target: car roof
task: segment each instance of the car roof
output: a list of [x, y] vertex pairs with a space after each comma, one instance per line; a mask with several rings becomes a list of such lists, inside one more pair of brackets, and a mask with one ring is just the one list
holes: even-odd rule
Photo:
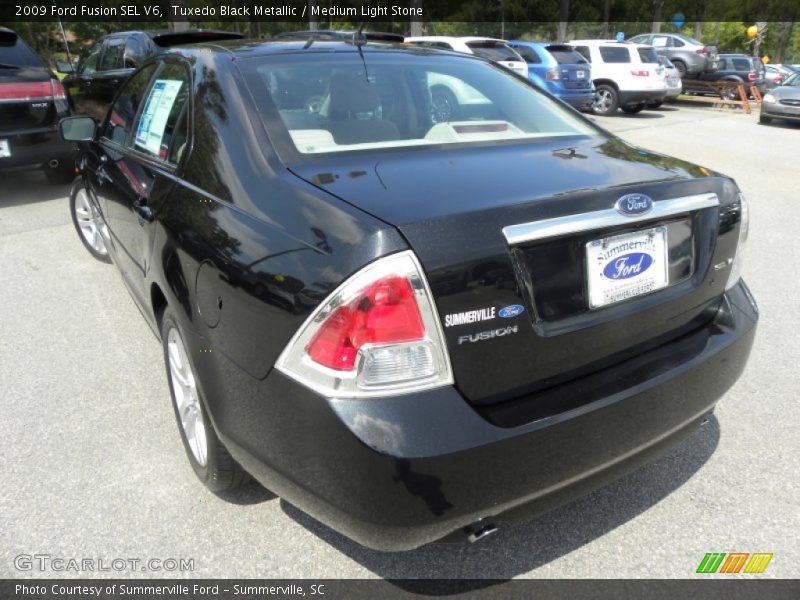
[[408, 41], [457, 41], [467, 43], [472, 42], [485, 41], [500, 42], [505, 43], [505, 40], [497, 38], [474, 36], [410, 36], [405, 38]]
[[648, 48], [653, 47], [647, 44], [641, 44], [624, 41], [620, 42], [616, 40], [612, 39], [601, 40], [595, 39], [586, 39], [584, 40], [572, 40], [564, 44], [567, 45], [574, 45], [578, 44], [590, 46], [609, 45], [618, 45], [628, 47], [638, 47]]

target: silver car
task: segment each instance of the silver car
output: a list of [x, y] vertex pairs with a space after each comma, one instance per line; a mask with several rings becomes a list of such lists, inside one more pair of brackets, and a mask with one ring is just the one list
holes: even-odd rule
[[794, 74], [786, 79], [783, 85], [778, 86], [770, 90], [763, 96], [760, 113], [759, 122], [766, 125], [775, 119], [780, 119], [794, 121], [800, 121], [800, 74]]
[[667, 57], [678, 70], [682, 79], [695, 78], [701, 74], [715, 71], [718, 67], [718, 54], [716, 46], [708, 45], [686, 35], [669, 33], [651, 33], [639, 35], [629, 39], [630, 42], [649, 45], [653, 46], [659, 54]]

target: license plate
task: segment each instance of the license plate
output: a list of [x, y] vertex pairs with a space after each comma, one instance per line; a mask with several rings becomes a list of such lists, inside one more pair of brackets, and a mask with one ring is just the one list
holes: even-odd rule
[[8, 141], [4, 139], [0, 139], [0, 158], [10, 157], [11, 155], [10, 147]]
[[585, 76], [585, 72], [581, 70], [577, 70], [579, 71], [576, 71], [576, 77], [579, 79], [583, 79]]
[[586, 244], [586, 259], [589, 306], [594, 309], [652, 292], [668, 286], [667, 236], [666, 227], [661, 226], [653, 228], [591, 241]]

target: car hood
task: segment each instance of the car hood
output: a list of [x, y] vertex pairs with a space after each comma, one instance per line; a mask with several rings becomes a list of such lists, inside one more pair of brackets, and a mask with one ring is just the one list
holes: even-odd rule
[[800, 86], [780, 86], [773, 89], [769, 92], [777, 98], [784, 99], [792, 98], [795, 99], [800, 99]]
[[708, 175], [709, 171], [684, 161], [650, 152], [630, 145], [616, 137], [553, 138], [521, 144], [422, 150], [418, 148], [396, 150], [391, 153], [349, 154], [292, 165], [290, 170], [303, 179], [379, 218], [398, 227], [416, 222], [532, 202], [537, 199], [570, 194], [575, 192], [649, 182], [690, 178]]

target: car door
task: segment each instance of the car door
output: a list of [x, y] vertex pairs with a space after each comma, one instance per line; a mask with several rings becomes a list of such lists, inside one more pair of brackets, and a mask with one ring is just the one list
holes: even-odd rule
[[[108, 122], [110, 129], [102, 141], [108, 148], [105, 170], [106, 184], [104, 194], [110, 234], [117, 249], [118, 261], [133, 291], [144, 304], [147, 300], [146, 280], [149, 269], [148, 259], [153, 236], [154, 213], [151, 207], [161, 202], [174, 183], [173, 172], [187, 146], [191, 81], [189, 68], [184, 62], [170, 60], [162, 63], [155, 69], [150, 65], [137, 72], [123, 88], [115, 103]], [[111, 117], [120, 110], [125, 111], [124, 123], [131, 123], [118, 135]], [[125, 140], [121, 145], [114, 137]]]

